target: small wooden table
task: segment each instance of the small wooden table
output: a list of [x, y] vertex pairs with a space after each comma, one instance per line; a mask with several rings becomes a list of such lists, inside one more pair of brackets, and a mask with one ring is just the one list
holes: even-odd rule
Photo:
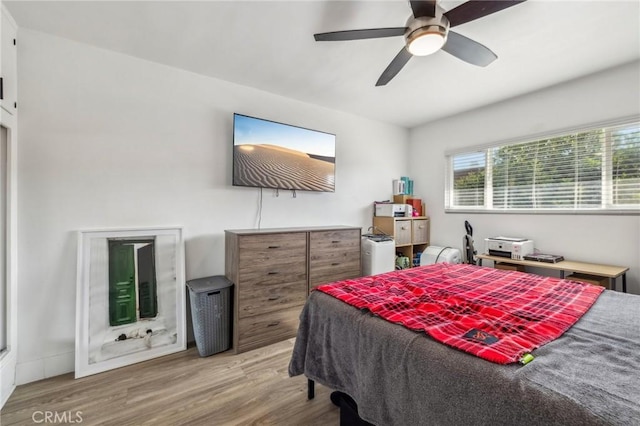
[[480, 267], [483, 260], [490, 260], [494, 262], [498, 262], [560, 271], [560, 278], [564, 278], [567, 271], [592, 275], [609, 278], [611, 289], [615, 290], [617, 277], [622, 277], [622, 291], [626, 293], [626, 272], [630, 269], [626, 267], [571, 261], [562, 261], [555, 263], [549, 263], [536, 261], [522, 260], [517, 260], [504, 257], [482, 254], [477, 256]]

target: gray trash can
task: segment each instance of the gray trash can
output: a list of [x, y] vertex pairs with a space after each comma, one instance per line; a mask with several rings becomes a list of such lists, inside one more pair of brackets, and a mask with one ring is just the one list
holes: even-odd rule
[[232, 300], [232, 294], [233, 284], [223, 276], [212, 276], [188, 281], [186, 284], [189, 290], [194, 335], [199, 354], [203, 357], [212, 355], [216, 353], [228, 350], [231, 346]]

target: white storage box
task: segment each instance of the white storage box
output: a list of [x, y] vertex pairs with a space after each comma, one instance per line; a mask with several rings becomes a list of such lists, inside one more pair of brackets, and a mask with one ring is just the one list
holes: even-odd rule
[[460, 250], [448, 247], [432, 246], [428, 246], [423, 252], [420, 259], [420, 266], [446, 262], [449, 263], [461, 263], [461, 257]]

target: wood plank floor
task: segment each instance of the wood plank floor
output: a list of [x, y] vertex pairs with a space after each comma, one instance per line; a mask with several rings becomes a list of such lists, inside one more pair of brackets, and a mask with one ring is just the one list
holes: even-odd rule
[[[59, 416], [65, 415], [81, 425], [328, 425], [339, 425], [339, 410], [329, 401], [330, 389], [317, 384], [315, 400], [307, 400], [307, 382], [304, 376], [288, 377], [287, 370], [294, 339], [285, 341], [238, 355], [227, 352], [203, 358], [199, 356], [195, 346], [182, 352], [126, 367], [75, 380], [72, 373], [20, 386], [16, 389], [0, 412], [0, 423], [4, 426], [13, 425], [44, 424], [42, 411], [57, 412]], [[81, 422], [77, 421], [76, 412], [80, 412]]]

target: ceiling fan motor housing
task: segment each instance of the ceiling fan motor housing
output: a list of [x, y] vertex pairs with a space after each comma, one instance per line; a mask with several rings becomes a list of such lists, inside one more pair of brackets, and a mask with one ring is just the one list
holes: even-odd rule
[[436, 7], [436, 12], [435, 17], [424, 16], [416, 18], [413, 15], [409, 17], [406, 24], [406, 30], [404, 36], [407, 48], [417, 39], [426, 35], [435, 34], [440, 35], [445, 43], [446, 41], [450, 23], [446, 16], [443, 15], [443, 11], [440, 7]]

